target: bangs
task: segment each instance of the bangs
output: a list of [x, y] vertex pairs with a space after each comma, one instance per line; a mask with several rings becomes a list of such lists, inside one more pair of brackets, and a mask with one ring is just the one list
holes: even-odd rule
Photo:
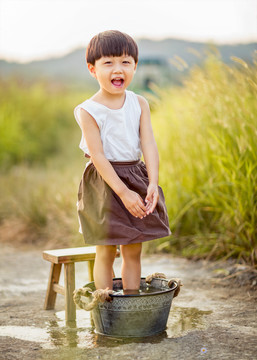
[[106, 31], [97, 35], [93, 38], [91, 40], [87, 48], [86, 55], [86, 59], [87, 63], [94, 65], [96, 60], [100, 59], [101, 57], [116, 56], [128, 55], [133, 57], [136, 64], [138, 61], [138, 49], [137, 45], [133, 39], [128, 35], [118, 31]]

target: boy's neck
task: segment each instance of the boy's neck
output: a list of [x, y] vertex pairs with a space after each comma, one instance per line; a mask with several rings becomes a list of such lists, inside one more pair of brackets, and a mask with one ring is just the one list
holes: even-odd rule
[[126, 97], [126, 89], [123, 93], [117, 94], [111, 94], [107, 92], [102, 89], [101, 89], [94, 95], [93, 95], [91, 99], [97, 102], [102, 104], [111, 109], [121, 109], [124, 104]]

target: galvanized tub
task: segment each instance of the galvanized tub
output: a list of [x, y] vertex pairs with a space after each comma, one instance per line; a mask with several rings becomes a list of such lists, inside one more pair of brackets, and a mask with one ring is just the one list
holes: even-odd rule
[[[140, 288], [143, 292], [148, 289], [155, 292], [129, 295], [115, 294], [111, 294], [112, 302], [99, 303], [91, 312], [95, 327], [97, 333], [109, 336], [118, 337], [144, 337], [159, 334], [165, 330], [174, 293], [178, 286], [177, 282], [173, 281], [168, 287], [169, 280], [165, 279], [154, 278], [149, 285], [145, 282], [145, 278], [141, 278]], [[116, 291], [122, 290], [122, 278], [113, 278], [113, 290]], [[93, 292], [95, 289], [94, 281], [84, 286], [91, 288]]]

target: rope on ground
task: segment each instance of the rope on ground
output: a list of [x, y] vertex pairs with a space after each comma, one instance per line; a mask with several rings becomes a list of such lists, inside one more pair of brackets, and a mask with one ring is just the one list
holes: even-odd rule
[[[77, 305], [82, 309], [89, 311], [96, 307], [97, 306], [99, 302], [111, 301], [112, 300], [110, 296], [111, 293], [113, 293], [113, 290], [109, 290], [109, 288], [103, 289], [99, 289], [95, 290], [92, 294], [92, 289], [88, 287], [84, 287], [83, 288], [79, 288], [79, 289], [74, 291], [73, 295], [73, 299], [76, 305]], [[93, 298], [91, 302], [87, 302], [89, 301], [89, 297]], [[82, 297], [87, 298], [86, 301], [82, 299]]]
[[[176, 278], [172, 279], [171, 278], [168, 282], [168, 285], [170, 288], [175, 281], [177, 285], [177, 288], [175, 290], [173, 298], [174, 297], [178, 296], [178, 295], [180, 291], [180, 287], [183, 286], [183, 285], [180, 279]], [[145, 280], [147, 284], [148, 283], [151, 283], [153, 279], [153, 278], [162, 279], [167, 279], [166, 275], [165, 274], [157, 272], [147, 276]]]

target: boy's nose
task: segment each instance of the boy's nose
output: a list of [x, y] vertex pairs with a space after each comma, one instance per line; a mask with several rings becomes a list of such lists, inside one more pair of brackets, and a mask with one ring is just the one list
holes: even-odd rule
[[118, 65], [116, 65], [113, 72], [116, 73], [122, 73], [122, 70], [120, 66]]

